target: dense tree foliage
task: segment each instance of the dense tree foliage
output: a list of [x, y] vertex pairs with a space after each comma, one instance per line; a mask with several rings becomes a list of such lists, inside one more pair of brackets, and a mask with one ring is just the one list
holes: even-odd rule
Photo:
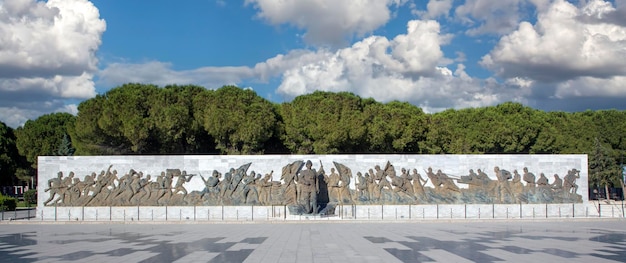
[[8, 127], [4, 122], [0, 122], [0, 185], [7, 185], [14, 184], [16, 180], [15, 172], [21, 165], [20, 161], [21, 159], [18, 153], [15, 142], [16, 141], [16, 137], [12, 128]]
[[78, 113], [72, 135], [75, 140], [76, 154], [87, 155], [96, 154], [123, 154], [142, 153], [149, 154], [172, 153], [212, 153], [216, 151], [211, 138], [204, 130], [200, 122], [194, 118], [194, 98], [207, 90], [198, 86], [168, 86], [161, 88], [153, 85], [133, 84], [127, 84], [83, 102], [78, 107]]
[[194, 99], [207, 90], [199, 86], [173, 86], [167, 86], [156, 95], [149, 113], [150, 116], [154, 122], [154, 137], [153, 143], [158, 144], [158, 153], [209, 153], [215, 151], [215, 145], [211, 136], [205, 132], [201, 122], [195, 119], [194, 112]]
[[[228, 86], [213, 90], [191, 85], [161, 87], [143, 84], [125, 84], [81, 103], [76, 117], [66, 114], [50, 114], [28, 122], [16, 131], [17, 147], [33, 166], [37, 155], [68, 155], [75, 149], [74, 155], [123, 154], [187, 154], [210, 153], [229, 154], [296, 153], [300, 154], [369, 153], [468, 154], [589, 154], [590, 179], [594, 185], [616, 185], [619, 181], [619, 166], [626, 152], [626, 111], [544, 112], [511, 102], [489, 107], [448, 110], [428, 115], [417, 107], [405, 102], [380, 103], [370, 98], [362, 98], [350, 93], [317, 92], [296, 97], [292, 102], [273, 104], [251, 90]], [[3, 156], [11, 156], [7, 151], [16, 141], [10, 128], [1, 127]], [[29, 174], [16, 164], [8, 164], [13, 157], [0, 157], [5, 172], [16, 174]]]
[[96, 97], [82, 102], [79, 105], [74, 127], [70, 130], [77, 156], [78, 155], [117, 154], [129, 153], [124, 147], [123, 140], [120, 136], [112, 136], [101, 127], [100, 122], [100, 117], [103, 110], [106, 97], [102, 95], [97, 95]]
[[363, 112], [365, 106], [375, 102], [371, 100], [364, 100], [350, 93], [334, 93], [317, 91], [313, 93], [297, 97], [292, 102], [283, 104], [280, 112], [285, 125], [285, 133], [283, 137], [286, 146], [294, 153], [306, 154], [311, 153], [321, 154], [330, 153], [340, 153], [361, 152], [368, 149], [366, 142], [367, 134], [367, 119]]
[[550, 130], [546, 128], [546, 124], [540, 112], [516, 103], [505, 103], [497, 106], [473, 109], [456, 110], [452, 109], [432, 115], [428, 135], [424, 146], [432, 153], [531, 153], [550, 152], [550, 150], [537, 145], [538, 140], [548, 144]]
[[365, 115], [367, 119], [366, 127], [367, 129], [367, 141], [370, 152], [391, 153], [424, 153], [425, 151], [420, 147], [420, 143], [426, 139], [428, 129], [427, 122], [427, 116], [420, 108], [405, 102], [394, 101], [386, 104], [376, 103], [370, 102], [365, 109]]
[[23, 127], [17, 128], [16, 133], [17, 138], [16, 143], [18, 149], [21, 155], [25, 156], [28, 162], [35, 168], [37, 163], [37, 156], [54, 155], [60, 155], [59, 151], [62, 146], [68, 147], [67, 151], [72, 151], [71, 142], [69, 135], [69, 130], [74, 124], [75, 117], [68, 113], [54, 113], [45, 115], [36, 119], [27, 121]]
[[199, 95], [194, 102], [196, 105], [196, 117], [203, 126], [207, 133], [215, 139], [216, 147], [224, 153], [240, 154], [262, 153], [264, 144], [272, 137], [275, 130], [276, 120], [276, 114], [273, 106], [270, 102], [259, 96], [253, 90], [247, 90], [232, 86], [226, 86], [214, 91], [208, 91]]

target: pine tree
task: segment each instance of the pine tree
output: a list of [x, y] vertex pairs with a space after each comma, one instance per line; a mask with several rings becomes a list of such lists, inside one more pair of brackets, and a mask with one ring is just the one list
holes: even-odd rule
[[56, 152], [56, 155], [59, 156], [71, 156], [74, 154], [75, 150], [72, 146], [71, 141], [68, 135], [66, 134], [64, 134], [63, 138], [59, 145], [59, 147]]

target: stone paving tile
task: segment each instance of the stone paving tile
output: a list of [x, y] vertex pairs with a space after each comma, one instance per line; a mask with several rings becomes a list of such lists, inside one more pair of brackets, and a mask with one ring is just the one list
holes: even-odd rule
[[411, 222], [351, 223], [339, 222], [224, 224], [40, 224], [0, 224], [0, 262], [343, 262], [499, 262], [503, 261], [526, 262], [624, 262], [626, 258], [626, 223], [620, 220], [570, 220], [566, 221], [529, 221], [459, 222], [437, 223]]

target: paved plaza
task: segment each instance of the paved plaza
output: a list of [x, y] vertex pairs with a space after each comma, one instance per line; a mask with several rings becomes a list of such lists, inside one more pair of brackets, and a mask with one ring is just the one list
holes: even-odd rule
[[198, 223], [194, 224], [174, 223], [159, 224], [135, 223], [84, 223], [80, 224], [64, 223], [57, 224], [15, 221], [0, 224], [0, 262], [626, 262], [626, 221], [613, 219], [570, 219], [561, 221], [519, 220], [464, 221], [444, 222], [440, 221], [412, 222], [311, 222], [257, 223]]

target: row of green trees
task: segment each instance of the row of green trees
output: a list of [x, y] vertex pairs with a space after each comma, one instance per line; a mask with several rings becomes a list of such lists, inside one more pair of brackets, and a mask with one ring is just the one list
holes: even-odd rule
[[198, 154], [266, 154], [285, 153], [304, 154], [373, 153], [456, 154], [532, 154], [536, 153], [559, 154], [589, 154], [592, 184], [619, 184], [621, 159], [626, 153], [626, 111], [611, 110], [574, 112], [545, 112], [509, 102], [497, 106], [456, 110], [452, 109], [428, 115], [420, 108], [405, 102], [380, 103], [370, 98], [362, 98], [350, 93], [317, 92], [297, 97], [293, 101], [277, 104], [258, 96], [254, 91], [231, 86], [210, 90], [197, 86], [167, 86], [163, 88], [144, 84], [127, 84], [80, 103], [77, 116], [64, 113], [49, 114], [30, 121], [15, 131], [0, 123], [1, 170], [3, 184], [26, 178], [34, 173], [37, 155]]

